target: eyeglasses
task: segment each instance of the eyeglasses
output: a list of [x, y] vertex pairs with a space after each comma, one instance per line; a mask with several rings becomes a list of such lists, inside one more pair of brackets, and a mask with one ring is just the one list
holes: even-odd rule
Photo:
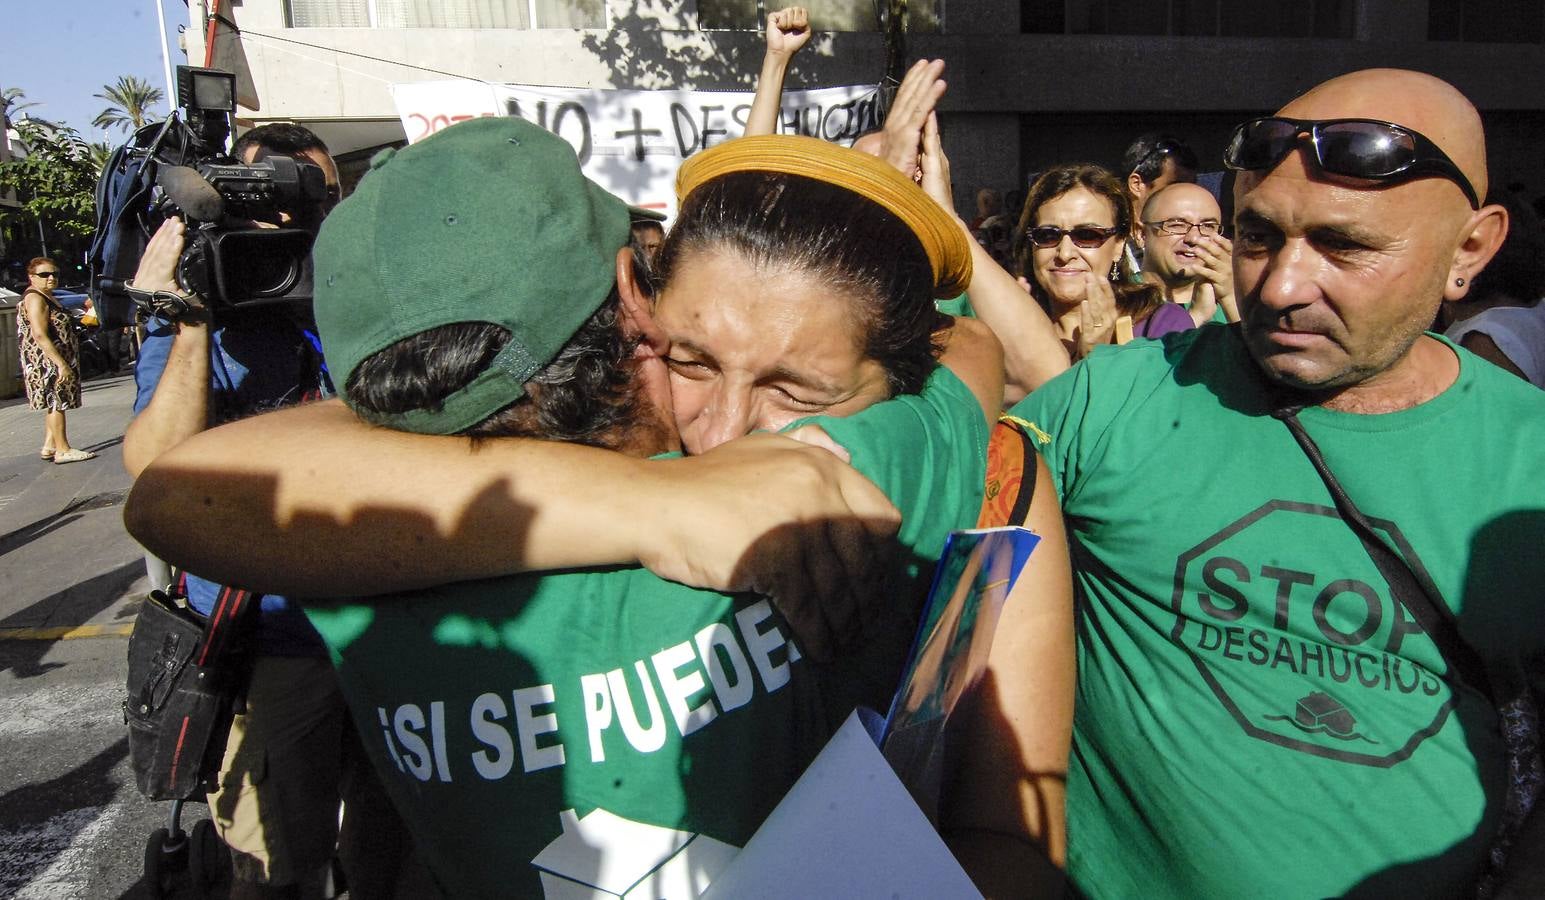
[[1442, 175], [1461, 188], [1474, 210], [1481, 205], [1474, 187], [1455, 163], [1431, 140], [1411, 129], [1390, 122], [1368, 119], [1301, 120], [1278, 117], [1266, 117], [1247, 121], [1236, 128], [1224, 156], [1225, 165], [1234, 170], [1270, 170], [1298, 146], [1300, 135], [1307, 133], [1317, 166], [1325, 173], [1397, 184], [1424, 175]]
[[33, 275], [40, 278], [57, 278], [59, 274], [58, 271], [47, 271], [45, 272], [34, 272]]
[[1155, 222], [1143, 222], [1145, 226], [1157, 229], [1166, 234], [1177, 236], [1185, 236], [1193, 229], [1197, 229], [1199, 236], [1208, 237], [1218, 235], [1220, 228], [1220, 222], [1211, 219], [1200, 222], [1194, 222], [1181, 218], [1172, 218]]
[[1087, 225], [1078, 226], [1071, 229], [1063, 229], [1049, 224], [1028, 229], [1026, 235], [1035, 247], [1043, 249], [1059, 245], [1064, 236], [1069, 236], [1076, 247], [1083, 249], [1096, 249], [1120, 232], [1119, 227], [1103, 228]]

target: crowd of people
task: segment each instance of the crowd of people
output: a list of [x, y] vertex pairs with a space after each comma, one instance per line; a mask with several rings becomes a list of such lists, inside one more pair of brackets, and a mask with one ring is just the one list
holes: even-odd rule
[[[946, 535], [975, 526], [1024, 525], [1042, 538], [1005, 604], [983, 675], [954, 719], [938, 831], [985, 896], [1535, 896], [1545, 889], [1545, 821], [1536, 698], [1544, 684], [1545, 487], [1536, 470], [1544, 424], [1541, 230], [1527, 208], [1490, 197], [1480, 116], [1453, 86], [1420, 72], [1369, 69], [1334, 78], [1237, 127], [1222, 161], [1232, 175], [1227, 203], [1198, 181], [1199, 158], [1174, 135], [1143, 135], [1116, 171], [1079, 161], [1041, 171], [1019, 197], [979, 191], [970, 220], [958, 213], [937, 113], [944, 63], [920, 60], [898, 87], [883, 128], [848, 147], [774, 132], [782, 79], [810, 31], [798, 7], [768, 17], [768, 53], [745, 135], [692, 155], [677, 175], [678, 215], [666, 225], [589, 181], [566, 142], [520, 118], [475, 119], [379, 158], [338, 207], [291, 213], [316, 231], [314, 333], [291, 316], [192, 313], [149, 328], [123, 458], [138, 480], [124, 514], [133, 535], [184, 570], [194, 605], [206, 612], [234, 590], [262, 592], [262, 648], [210, 808], [236, 859], [237, 896], [322, 897], [335, 855], [355, 896], [556, 897], [576, 883], [618, 893], [616, 861], [644, 827], [675, 832], [680, 859], [626, 884], [659, 896], [695, 896], [742, 846], [852, 708], [889, 705]], [[243, 135], [238, 156], [288, 155], [338, 177], [324, 145], [303, 129], [272, 125]], [[149, 242], [134, 288], [176, 294], [183, 225], [171, 220]], [[1036, 449], [1012, 514], [995, 500], [994, 453], [1021, 437]]]

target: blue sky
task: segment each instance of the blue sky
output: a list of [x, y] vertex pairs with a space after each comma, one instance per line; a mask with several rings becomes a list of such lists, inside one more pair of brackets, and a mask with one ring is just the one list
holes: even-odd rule
[[[0, 14], [0, 31], [6, 35], [0, 53], [0, 88], [21, 87], [28, 100], [39, 104], [26, 112], [75, 127], [87, 140], [104, 141], [103, 131], [91, 126], [91, 120], [108, 104], [92, 96], [122, 75], [135, 75], [166, 92], [154, 0], [9, 0]], [[167, 18], [167, 30], [173, 66], [186, 61], [177, 47], [177, 28], [188, 23], [188, 8], [182, 0], [162, 0]], [[127, 131], [114, 130], [106, 140], [115, 146], [127, 139]], [[153, 109], [160, 116], [168, 112], [165, 100]]]

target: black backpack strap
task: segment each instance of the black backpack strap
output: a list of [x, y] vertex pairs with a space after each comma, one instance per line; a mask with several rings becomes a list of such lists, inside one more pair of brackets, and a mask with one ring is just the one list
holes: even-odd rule
[[1038, 469], [1036, 452], [1033, 447], [1030, 436], [1017, 424], [1008, 419], [1011, 429], [1020, 436], [1020, 446], [1022, 454], [1022, 477], [1021, 486], [1010, 514], [1010, 522], [1016, 524], [1026, 521], [1036, 486]]
[[195, 664], [201, 667], [216, 665], [230, 654], [245, 649], [245, 644], [255, 635], [261, 594], [254, 594], [243, 589], [223, 585], [211, 611], [203, 640], [194, 659]]
[[1296, 416], [1302, 406], [1285, 406], [1273, 410], [1273, 416], [1283, 421], [1325, 484], [1342, 518], [1358, 537], [1381, 575], [1389, 584], [1394, 597], [1410, 614], [1437, 646], [1453, 675], [1496, 704], [1486, 664], [1474, 649], [1460, 634], [1453, 613], [1443, 601], [1441, 593], [1425, 570], [1411, 565], [1385, 543], [1377, 534], [1371, 523], [1355, 504], [1326, 464], [1318, 447]]

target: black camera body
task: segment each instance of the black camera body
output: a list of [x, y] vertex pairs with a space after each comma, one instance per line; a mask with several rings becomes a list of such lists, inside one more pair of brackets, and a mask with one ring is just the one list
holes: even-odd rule
[[[178, 281], [188, 289], [201, 296], [213, 311], [253, 304], [310, 300], [311, 290], [310, 252], [314, 234], [308, 211], [317, 209], [327, 198], [324, 172], [318, 166], [282, 156], [274, 156], [246, 165], [223, 157], [201, 162], [196, 169], [178, 171], [178, 178], [164, 172], [160, 180], [168, 209], [178, 209], [190, 223], [187, 246], [177, 265]], [[235, 220], [279, 224], [283, 212], [303, 227], [232, 227]]]
[[272, 156], [246, 165], [224, 153], [235, 105], [233, 75], [217, 70], [178, 66], [179, 108], [166, 122], [144, 127], [111, 157], [98, 186], [98, 232], [90, 252], [91, 291], [105, 326], [121, 326], [157, 311], [148, 297], [131, 295], [127, 289], [150, 237], [166, 218], [179, 215], [187, 221], [186, 246], [175, 268], [180, 284], [199, 296], [216, 320], [249, 306], [278, 304], [309, 305], [312, 289], [310, 252], [321, 209], [328, 195], [321, 167], [285, 156]]

